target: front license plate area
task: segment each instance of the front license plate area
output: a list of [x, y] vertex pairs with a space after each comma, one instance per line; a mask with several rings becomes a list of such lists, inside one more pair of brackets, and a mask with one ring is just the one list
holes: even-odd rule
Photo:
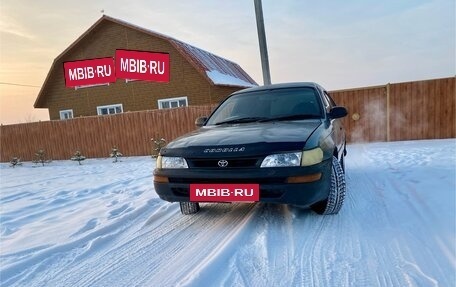
[[255, 202], [259, 201], [259, 184], [190, 184], [190, 201], [195, 202]]

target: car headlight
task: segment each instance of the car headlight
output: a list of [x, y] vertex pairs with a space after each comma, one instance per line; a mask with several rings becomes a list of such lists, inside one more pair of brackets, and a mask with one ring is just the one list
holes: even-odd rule
[[300, 166], [301, 162], [302, 152], [294, 152], [292, 153], [275, 154], [267, 156], [263, 161], [261, 165], [262, 169], [264, 167], [281, 167]]
[[317, 164], [323, 161], [323, 152], [321, 148], [316, 148], [311, 150], [306, 150], [302, 152], [302, 157], [301, 166], [308, 166]]
[[172, 168], [176, 169], [181, 168], [188, 168], [188, 165], [185, 159], [181, 157], [174, 157], [158, 156], [156, 166], [158, 168]]

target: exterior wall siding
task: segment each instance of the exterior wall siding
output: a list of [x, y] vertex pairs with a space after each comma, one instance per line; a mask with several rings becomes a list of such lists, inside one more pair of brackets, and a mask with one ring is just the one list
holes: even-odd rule
[[[87, 35], [63, 57], [57, 61], [50, 73], [50, 77], [44, 93], [44, 105], [48, 107], [51, 120], [60, 119], [59, 110], [72, 109], [74, 117], [83, 117], [97, 115], [97, 106], [123, 103], [123, 112], [144, 110], [157, 109], [159, 99], [187, 96], [189, 105], [197, 105], [218, 103], [231, 93], [242, 88], [238, 87], [227, 87], [211, 85], [203, 75], [198, 71], [174, 48], [170, 42], [112, 22], [104, 22], [93, 30]], [[63, 62], [104, 57], [114, 56], [116, 49], [142, 50], [160, 52], [168, 52], [170, 56], [170, 83], [160, 83], [140, 81], [125, 82], [125, 80], [120, 80], [107, 86], [90, 87], [77, 90], [65, 87], [63, 68]]]

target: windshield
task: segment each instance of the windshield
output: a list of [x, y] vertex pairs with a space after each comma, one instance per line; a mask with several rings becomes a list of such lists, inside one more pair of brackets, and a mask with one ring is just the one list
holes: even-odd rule
[[294, 120], [313, 118], [322, 118], [321, 105], [318, 99], [317, 91], [313, 88], [292, 88], [287, 89], [266, 90], [262, 91], [239, 94], [231, 97], [221, 104], [221, 105], [208, 120], [206, 125], [215, 125], [252, 122], [257, 121]]

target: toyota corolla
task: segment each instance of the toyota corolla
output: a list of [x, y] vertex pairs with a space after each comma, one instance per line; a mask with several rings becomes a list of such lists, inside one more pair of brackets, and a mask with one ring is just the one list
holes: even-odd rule
[[319, 214], [337, 214], [343, 205], [346, 190], [345, 183], [344, 158], [346, 154], [346, 138], [341, 119], [347, 115], [347, 110], [343, 107], [337, 106], [326, 90], [316, 83], [287, 83], [250, 88], [233, 93], [218, 106], [209, 117], [197, 118], [196, 123], [198, 129], [171, 142], [160, 151], [154, 173], [154, 183], [155, 189], [161, 199], [171, 202], [179, 202], [182, 214], [192, 214], [199, 211], [201, 202], [262, 202], [286, 204], [312, 209]]

